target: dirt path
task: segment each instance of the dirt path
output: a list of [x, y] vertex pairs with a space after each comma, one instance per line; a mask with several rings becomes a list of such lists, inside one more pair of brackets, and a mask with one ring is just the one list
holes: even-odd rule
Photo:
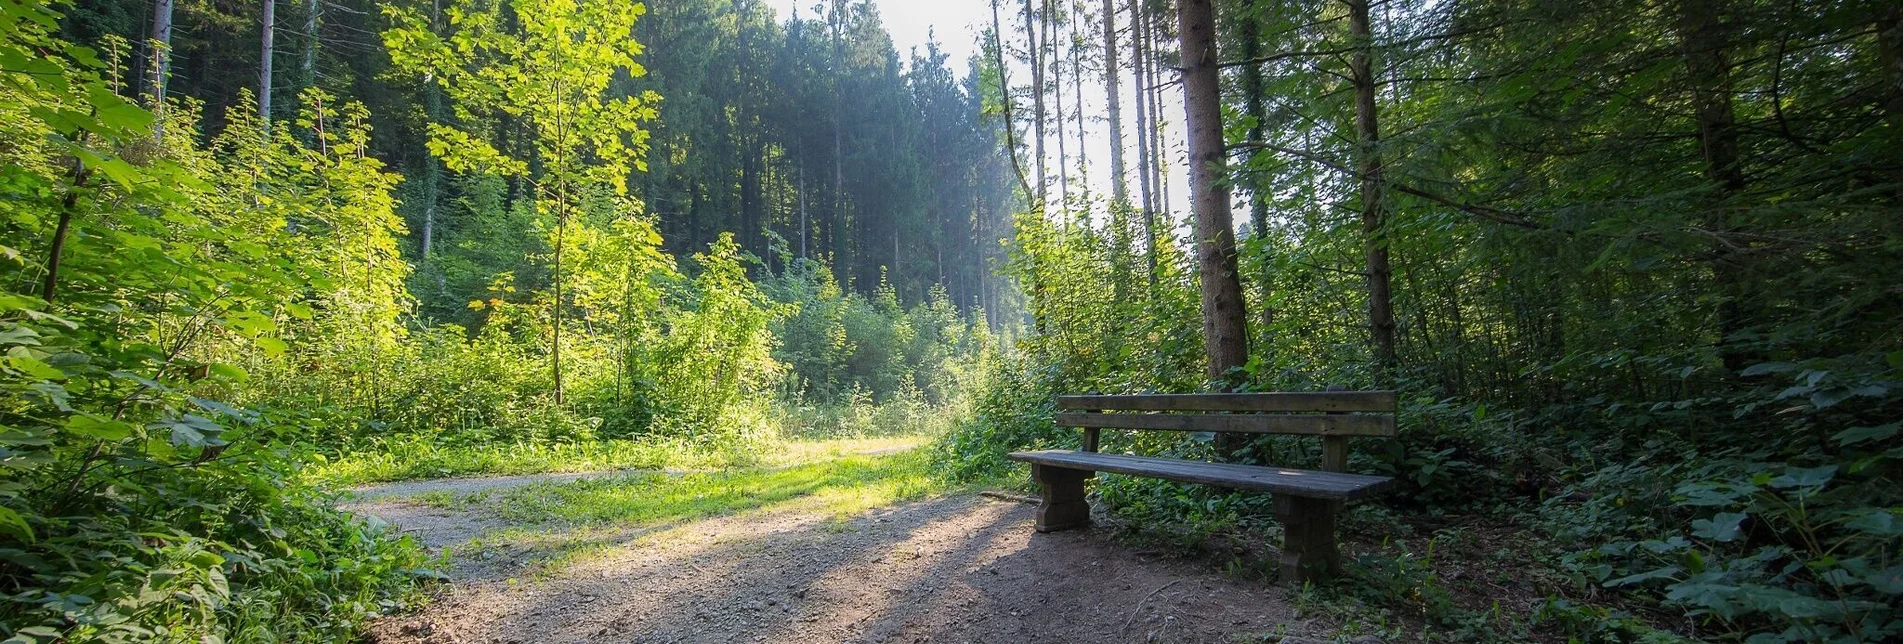
[[[1033, 505], [966, 494], [906, 503], [841, 518], [802, 503], [666, 526], [542, 535], [501, 548], [491, 539], [511, 527], [476, 507], [464, 512], [422, 507], [389, 497], [353, 508], [392, 521], [435, 548], [451, 547], [454, 582], [419, 614], [388, 619], [374, 626], [369, 641], [390, 644], [515, 644], [575, 642], [1309, 642], [1332, 638], [1326, 622], [1297, 618], [1283, 589], [1227, 580], [1199, 565], [1155, 556], [1110, 543], [1100, 530], [1037, 535], [1032, 529]], [[545, 570], [535, 563], [540, 539], [589, 554]]]

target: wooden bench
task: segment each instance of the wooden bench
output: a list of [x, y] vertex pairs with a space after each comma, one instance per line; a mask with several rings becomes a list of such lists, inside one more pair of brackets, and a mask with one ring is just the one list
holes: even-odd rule
[[[1349, 442], [1353, 437], [1394, 436], [1397, 395], [1389, 390], [1358, 392], [1059, 396], [1056, 425], [1083, 428], [1082, 449], [1016, 452], [1008, 458], [1032, 464], [1032, 477], [1043, 489], [1035, 528], [1042, 533], [1088, 526], [1091, 520], [1084, 485], [1097, 471], [1272, 493], [1275, 513], [1286, 532], [1280, 560], [1280, 578], [1298, 583], [1324, 579], [1340, 571], [1335, 534], [1336, 516], [1344, 503], [1372, 496], [1392, 480], [1388, 477], [1346, 473]], [[1323, 461], [1321, 471], [1192, 461], [1097, 452], [1101, 429], [1310, 435], [1322, 437]]]

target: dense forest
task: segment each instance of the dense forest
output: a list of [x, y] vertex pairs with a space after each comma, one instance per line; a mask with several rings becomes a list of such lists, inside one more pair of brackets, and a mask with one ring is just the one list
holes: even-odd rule
[[[1488, 526], [1530, 536], [1508, 551], [1512, 569], [1534, 560], [1565, 580], [1520, 591], [1548, 597], [1531, 620], [1574, 640], [1884, 641], [1898, 637], [1898, 418], [1903, 416], [1903, 262], [1903, 10], [1893, 3], [1710, 0], [1537, 2], [1217, 1], [992, 2], [997, 68], [1012, 71], [1017, 176], [1029, 198], [1010, 271], [1029, 295], [1034, 328], [983, 394], [975, 420], [948, 439], [963, 474], [1008, 472], [1003, 453], [1027, 446], [1077, 446], [1077, 432], [1051, 426], [1056, 394], [1391, 389], [1402, 394], [1400, 436], [1354, 454], [1350, 469], [1395, 475], [1403, 489], [1387, 508], [1468, 533]], [[1134, 529], [1185, 537], [1263, 528], [1270, 498], [1137, 478], [1104, 477], [1092, 494]], [[1437, 582], [1430, 552], [1376, 551], [1364, 557], [1350, 597], [1399, 601], [1455, 638], [1534, 637], [1500, 621], [1501, 587], [1466, 602]], [[1109, 431], [1103, 451], [1286, 465], [1320, 461], [1313, 441]], [[1156, 150], [1172, 150], [1159, 95], [1179, 100], [1189, 168], [1189, 212], [1170, 212]], [[1115, 149], [1106, 166], [1077, 156], [1087, 125], [1064, 106], [1105, 105]], [[1082, 195], [1048, 186], [1083, 168], [1111, 175], [1111, 194]], [[1377, 543], [1394, 536], [1396, 519], [1368, 506], [1355, 519]]]
[[[1024, 486], [1012, 450], [1079, 445], [1053, 418], [1058, 394], [1396, 390], [1400, 435], [1356, 444], [1350, 468], [1395, 477], [1394, 493], [1351, 509], [1341, 527], [1354, 555], [1343, 582], [1300, 591], [1306, 610], [1405, 640], [1885, 642], [1901, 637], [1903, 496], [1903, 8], [1882, 1], [1642, 0], [984, 0], [980, 53], [959, 69], [936, 43], [900, 52], [871, 0], [833, 0], [784, 16], [757, 0], [313, 0], [230, 3], [159, 0], [16, 0], [0, 7], [0, 258], [10, 269], [0, 305], [0, 633], [14, 641], [355, 641], [366, 622], [416, 607], [444, 562], [385, 524], [337, 509], [339, 486], [458, 475], [752, 466], [803, 441], [926, 436], [933, 490]], [[1119, 533], [1217, 563], [1237, 578], [1273, 576], [1250, 547], [1277, 532], [1268, 495], [1103, 475], [1090, 495]], [[1105, 432], [1102, 451], [1299, 468], [1321, 460], [1320, 446], [1294, 437]]]

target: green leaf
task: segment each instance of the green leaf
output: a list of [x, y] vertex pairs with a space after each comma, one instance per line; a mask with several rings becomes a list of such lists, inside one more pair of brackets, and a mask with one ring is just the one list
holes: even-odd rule
[[101, 84], [95, 84], [88, 87], [88, 100], [96, 110], [98, 120], [104, 125], [128, 133], [142, 131], [151, 125], [154, 119], [152, 114], [139, 106], [125, 100]]
[[152, 428], [169, 430], [172, 444], [184, 447], [205, 447], [222, 445], [226, 443], [216, 437], [224, 431], [223, 427], [203, 417], [191, 414], [186, 414], [178, 418], [163, 420], [152, 424]]
[[1879, 508], [1871, 508], [1866, 512], [1855, 517], [1844, 523], [1845, 527], [1876, 536], [1881, 537], [1891, 537], [1903, 535], [1903, 521], [1899, 521], [1895, 510]]
[[226, 560], [221, 556], [215, 553], [209, 552], [198, 552], [188, 559], [188, 563], [196, 567], [203, 568], [212, 568], [223, 565]]
[[1616, 587], [1634, 585], [1650, 581], [1662, 579], [1671, 579], [1681, 572], [1681, 568], [1675, 567], [1666, 567], [1630, 575], [1611, 580], [1604, 583], [1604, 587]]
[[273, 320], [267, 316], [252, 311], [234, 311], [224, 316], [225, 326], [237, 333], [250, 337], [257, 337], [276, 330], [277, 326]]
[[220, 363], [212, 363], [208, 368], [211, 373], [221, 378], [234, 382], [241, 383], [248, 380], [248, 373], [243, 369], [238, 366]]
[[1840, 445], [1847, 446], [1875, 440], [1884, 440], [1896, 435], [1903, 426], [1902, 422], [1878, 426], [1850, 428], [1836, 434], [1832, 437]]
[[1772, 479], [1769, 484], [1773, 487], [1784, 488], [1811, 488], [1820, 487], [1828, 483], [1834, 476], [1838, 468], [1837, 464], [1810, 468], [1788, 467], [1783, 475]]
[[1692, 535], [1721, 542], [1729, 542], [1737, 539], [1741, 533], [1741, 523], [1749, 516], [1744, 513], [1720, 513], [1709, 519], [1700, 519], [1692, 521]]
[[1782, 373], [1794, 370], [1798, 366], [1788, 363], [1770, 362], [1751, 365], [1740, 372], [1741, 376], [1749, 377], [1774, 373]]
[[65, 426], [66, 431], [78, 435], [109, 442], [123, 440], [133, 435], [135, 429], [132, 425], [116, 420], [98, 417], [90, 414], [81, 414], [70, 417]]
[[0, 506], [0, 529], [13, 535], [20, 540], [29, 543], [34, 542], [36, 538], [30, 524], [17, 512], [4, 506]]
[[16, 326], [0, 331], [0, 344], [24, 345], [29, 346], [37, 346], [41, 344], [39, 334], [31, 328]]
[[42, 380], [63, 380], [67, 377], [66, 373], [28, 354], [21, 347], [17, 347], [6, 356], [6, 363], [14, 369], [18, 370], [31, 377]]
[[1876, 571], [1865, 577], [1864, 581], [1880, 592], [1893, 595], [1903, 594], [1903, 565], [1896, 565], [1880, 571]]
[[284, 342], [276, 338], [268, 337], [258, 337], [253, 340], [268, 356], [275, 357], [281, 355], [288, 350], [288, 345]]

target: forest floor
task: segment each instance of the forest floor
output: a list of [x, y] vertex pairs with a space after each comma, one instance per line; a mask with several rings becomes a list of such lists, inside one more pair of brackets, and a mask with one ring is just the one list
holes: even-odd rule
[[924, 454], [850, 456], [802, 466], [682, 475], [623, 473], [607, 478], [467, 479], [451, 484], [404, 484], [364, 490], [347, 508], [391, 522], [444, 556], [449, 580], [419, 612], [384, 619], [371, 627], [368, 641], [384, 644], [526, 644], [536, 642], [970, 642], [1019, 641], [1109, 642], [1364, 641], [1338, 637], [1328, 619], [1299, 617], [1292, 594], [1282, 588], [1228, 579], [1208, 566], [1112, 542], [1106, 530], [1037, 535], [1032, 528], [1034, 505], [934, 485]]

